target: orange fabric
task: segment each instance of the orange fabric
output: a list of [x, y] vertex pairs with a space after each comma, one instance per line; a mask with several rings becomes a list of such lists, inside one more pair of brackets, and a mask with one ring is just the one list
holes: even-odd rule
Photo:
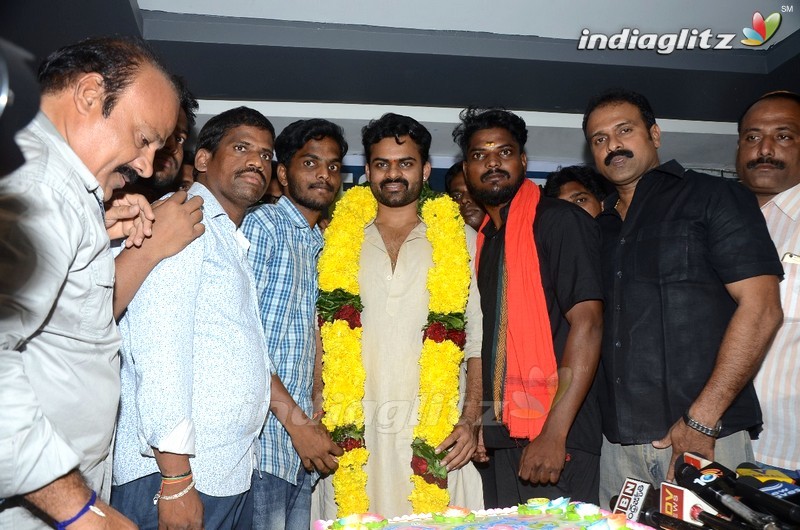
[[[508, 428], [512, 437], [534, 439], [541, 431], [550, 409], [558, 384], [557, 368], [552, 339], [552, 334], [540, 272], [538, 255], [533, 237], [533, 225], [540, 194], [538, 186], [526, 179], [511, 202], [505, 226], [505, 265], [508, 277], [506, 298], [508, 319], [506, 338], [506, 349], [507, 353], [503, 410], [503, 422]], [[477, 272], [484, 239], [482, 229], [490, 220], [488, 215], [478, 232], [476, 260], [475, 266]]]

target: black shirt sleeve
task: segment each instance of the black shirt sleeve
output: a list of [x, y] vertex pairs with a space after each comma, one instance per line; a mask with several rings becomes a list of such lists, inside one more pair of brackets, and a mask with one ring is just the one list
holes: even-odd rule
[[549, 287], [563, 316], [577, 303], [588, 300], [603, 300], [603, 296], [600, 267], [600, 230], [596, 221], [580, 207], [566, 201], [542, 197], [535, 221], [534, 231], [546, 295]]

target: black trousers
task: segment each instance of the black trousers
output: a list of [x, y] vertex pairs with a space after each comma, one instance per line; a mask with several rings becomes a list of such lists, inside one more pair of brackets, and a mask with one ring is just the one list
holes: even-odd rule
[[524, 447], [515, 447], [506, 449], [488, 449], [489, 463], [478, 466], [484, 483], [484, 502], [486, 508], [499, 508], [515, 506], [526, 502], [529, 498], [543, 497], [552, 499], [560, 497], [570, 497], [572, 501], [579, 501], [598, 504], [599, 480], [599, 455], [569, 448], [570, 461], [566, 462], [558, 483], [542, 485], [521, 480], [518, 475], [520, 461]]

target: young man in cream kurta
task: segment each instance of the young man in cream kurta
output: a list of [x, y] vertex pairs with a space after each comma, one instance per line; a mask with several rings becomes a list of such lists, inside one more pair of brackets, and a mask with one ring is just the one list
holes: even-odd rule
[[[363, 328], [362, 355], [367, 375], [364, 400], [366, 445], [371, 454], [366, 467], [369, 510], [390, 517], [411, 513], [411, 446], [417, 415], [419, 380], [419, 358], [422, 346], [422, 330], [427, 320], [429, 296], [426, 285], [427, 271], [433, 266], [431, 246], [426, 237], [426, 226], [417, 215], [417, 205], [421, 189], [430, 174], [428, 156], [431, 134], [419, 123], [408, 117], [388, 114], [369, 124], [362, 132], [367, 161], [366, 172], [378, 204], [377, 218], [366, 227], [360, 262], [359, 282], [364, 309], [361, 316]], [[460, 383], [463, 406], [461, 419], [451, 435], [442, 445], [451, 449], [445, 462], [449, 467], [448, 484], [452, 504], [473, 509], [483, 508], [482, 488], [479, 474], [470, 461], [477, 445], [480, 408], [482, 315], [477, 287], [473, 276], [466, 313], [466, 343]], [[312, 518], [332, 519], [337, 515], [332, 488], [328, 477], [316, 486]], [[466, 226], [469, 254], [474, 257], [476, 233]]]

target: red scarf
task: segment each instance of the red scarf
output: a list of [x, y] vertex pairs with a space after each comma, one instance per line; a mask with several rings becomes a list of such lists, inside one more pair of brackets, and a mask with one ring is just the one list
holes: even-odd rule
[[[507, 322], [503, 422], [508, 428], [512, 437], [533, 440], [541, 431], [551, 407], [558, 384], [557, 366], [553, 347], [551, 326], [541, 279], [538, 255], [533, 236], [533, 225], [540, 196], [539, 187], [526, 178], [511, 203], [505, 226], [505, 265], [507, 273]], [[478, 232], [475, 266], [477, 274], [480, 254], [484, 243], [483, 227], [491, 220], [487, 215]]]

